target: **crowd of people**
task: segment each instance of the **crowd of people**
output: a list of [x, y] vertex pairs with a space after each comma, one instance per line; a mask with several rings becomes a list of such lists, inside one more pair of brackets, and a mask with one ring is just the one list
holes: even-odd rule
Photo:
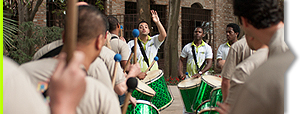
[[[127, 43], [125, 39], [119, 35], [121, 30], [121, 26], [117, 18], [113, 16], [106, 16], [99, 11], [95, 6], [82, 2], [78, 2], [78, 25], [77, 40], [74, 56], [67, 65], [66, 58], [67, 48], [65, 44], [65, 33], [63, 32], [62, 39], [58, 40], [46, 45], [36, 52], [32, 61], [19, 65], [7, 57], [3, 58], [3, 103], [4, 114], [26, 113], [31, 114], [65, 113], [90, 114], [121, 114], [121, 108], [117, 108], [124, 103], [128, 88], [125, 82], [131, 77], [135, 77], [142, 81], [147, 75], [147, 69], [150, 68], [150, 71], [158, 70], [158, 62], [154, 60], [160, 47], [166, 38], [167, 34], [160, 20], [156, 11], [151, 10], [152, 21], [156, 24], [159, 34], [152, 36], [149, 35], [150, 31], [148, 22], [144, 21], [139, 22], [137, 28], [139, 32], [136, 45], [133, 39]], [[219, 46], [216, 56], [217, 62], [216, 66], [222, 70], [221, 74], [222, 78], [221, 88], [223, 96], [223, 103], [218, 103], [216, 110], [221, 114], [266, 114], [282, 114], [284, 110], [284, 74], [294, 59], [294, 55], [284, 41], [284, 26], [282, 12], [279, 8], [277, 0], [233, 0], [234, 15], [238, 17], [241, 27], [236, 23], [229, 23], [226, 27], [227, 42]], [[182, 50], [178, 64], [178, 77], [182, 80], [204, 76], [213, 64], [213, 52], [211, 46], [203, 40], [205, 29], [200, 26], [194, 28], [193, 41], [185, 45]], [[130, 56], [131, 52], [137, 55], [137, 63], [127, 64], [131, 62]], [[114, 55], [119, 54], [122, 56], [120, 64], [115, 64]], [[130, 96], [130, 102], [135, 106], [137, 102], [135, 97]], [[246, 33], [242, 38], [238, 40], [240, 33], [240, 28]], [[184, 74], [182, 69], [185, 62], [187, 63], [186, 69], [187, 75]], [[137, 47], [137, 51], [133, 52], [134, 45]], [[153, 62], [153, 67], [149, 64]]]

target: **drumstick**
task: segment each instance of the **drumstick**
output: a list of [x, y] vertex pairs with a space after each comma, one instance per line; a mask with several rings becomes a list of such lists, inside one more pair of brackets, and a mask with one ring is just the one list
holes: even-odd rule
[[149, 66], [145, 72], [147, 73], [154, 64], [155, 62], [159, 60], [159, 59], [160, 58], [156, 57], [155, 56], [154, 61], [153, 60], [150, 66]]
[[126, 113], [128, 106], [129, 99], [133, 91], [134, 89], [135, 91], [135, 87], [136, 88], [138, 83], [136, 78], [132, 77], [131, 77], [127, 80], [126, 84], [128, 88], [127, 91], [128, 91], [125, 98], [124, 105], [122, 109], [122, 114], [126, 114]]
[[78, 15], [78, 6], [75, 4], [79, 1], [77, 0], [69, 0], [67, 3], [67, 12], [66, 16], [68, 20], [67, 22], [66, 20], [66, 38], [64, 44], [66, 47], [67, 58], [67, 62], [68, 64], [73, 55], [73, 53], [76, 47], [77, 31]]
[[122, 30], [123, 32], [123, 26], [121, 24], [120, 29], [121, 29], [120, 33], [121, 35], [119, 36], [123, 37]]
[[137, 38], [139, 35], [139, 30], [138, 29], [134, 29], [132, 32], [132, 34], [134, 37], [134, 65], [137, 61], [137, 52], [136, 54], [137, 48]]
[[122, 56], [120, 54], [116, 54], [114, 57], [115, 62], [114, 71], [112, 79], [112, 86], [114, 89], [116, 75], [117, 73], [117, 65], [120, 65], [118, 64], [121, 60]]
[[135, 52], [132, 52], [129, 57], [128, 61], [126, 63], [125, 67], [123, 71], [123, 73], [125, 73], [129, 64], [132, 57], [134, 53]]

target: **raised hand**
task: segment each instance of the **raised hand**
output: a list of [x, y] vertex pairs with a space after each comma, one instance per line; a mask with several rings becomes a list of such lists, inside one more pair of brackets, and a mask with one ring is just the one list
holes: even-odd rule
[[153, 10], [151, 10], [152, 18], [153, 22], [155, 22], [155, 23], [159, 22], [159, 18], [157, 12]]

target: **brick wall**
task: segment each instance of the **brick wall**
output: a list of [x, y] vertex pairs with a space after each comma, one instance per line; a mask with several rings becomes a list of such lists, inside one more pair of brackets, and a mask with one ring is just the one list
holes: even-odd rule
[[47, 21], [46, 18], [46, 0], [43, 0], [43, 2], [40, 6], [36, 14], [35, 15], [33, 22], [35, 25], [44, 26], [46, 26]]

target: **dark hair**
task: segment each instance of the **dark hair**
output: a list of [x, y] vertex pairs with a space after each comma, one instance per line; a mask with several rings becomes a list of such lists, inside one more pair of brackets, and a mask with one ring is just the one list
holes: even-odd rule
[[110, 32], [117, 29], [116, 28], [116, 27], [119, 23], [117, 18], [113, 16], [110, 15], [107, 17], [109, 25], [109, 30]]
[[258, 29], [271, 27], [270, 26], [273, 24], [276, 24], [283, 20], [282, 10], [279, 9], [278, 0], [234, 0], [233, 4], [234, 6], [234, 15], [238, 16], [240, 20], [241, 19], [240, 16], [247, 18], [249, 23]]
[[234, 23], [230, 23], [226, 26], [229, 27], [233, 28], [233, 30], [235, 33], [239, 33], [237, 36], [238, 38], [240, 33], [240, 29], [239, 25], [238, 25]]
[[107, 18], [95, 7], [91, 5], [82, 5], [78, 7], [78, 27], [77, 42], [84, 43], [86, 43], [90, 41], [91, 39], [96, 38], [101, 34], [105, 34], [107, 30]]
[[194, 30], [194, 32], [197, 28], [201, 28], [203, 32], [204, 35], [205, 30], [204, 32], [204, 27], [200, 26], [196, 26]]
[[[137, 26], [138, 29], [140, 27], [138, 26], [142, 23], [145, 23], [149, 26], [149, 24], [145, 21], [143, 20], [139, 22]], [[148, 28], [149, 28], [150, 27], [148, 27]]]

